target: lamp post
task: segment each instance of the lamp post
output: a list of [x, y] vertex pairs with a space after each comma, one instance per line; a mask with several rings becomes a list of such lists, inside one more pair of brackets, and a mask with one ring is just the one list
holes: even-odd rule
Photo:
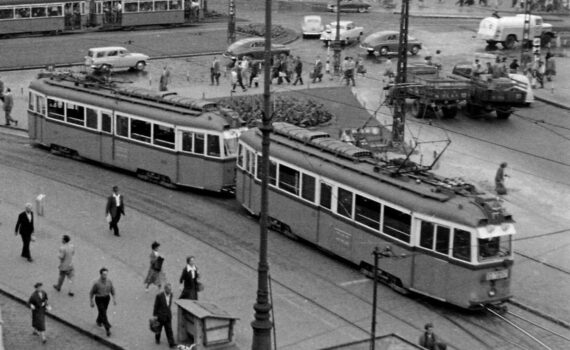
[[333, 43], [333, 65], [335, 76], [340, 74], [341, 49], [340, 38], [340, 0], [337, 0], [336, 12], [336, 30], [335, 39]]
[[268, 229], [268, 195], [269, 161], [270, 135], [273, 129], [272, 124], [271, 95], [270, 97], [271, 69], [271, 0], [266, 0], [265, 22], [266, 26], [265, 37], [264, 66], [264, 88], [263, 99], [264, 111], [260, 130], [262, 134], [262, 152], [260, 168], [261, 176], [261, 202], [260, 225], [260, 238], [258, 272], [258, 285], [256, 302], [254, 305], [255, 314], [254, 315], [255, 319], [251, 324], [253, 331], [252, 350], [271, 350], [271, 335], [272, 323], [270, 319], [270, 312], [272, 307], [268, 298], [268, 275], [269, 267], [267, 259]]
[[235, 0], [229, 0], [228, 17], [228, 29], [227, 38], [228, 44], [233, 44], [231, 43], [235, 42], [236, 36], [235, 31], [236, 27], [235, 12]]

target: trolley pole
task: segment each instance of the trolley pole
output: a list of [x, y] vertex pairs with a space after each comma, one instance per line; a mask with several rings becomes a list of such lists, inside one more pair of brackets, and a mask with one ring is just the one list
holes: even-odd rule
[[260, 239], [258, 273], [258, 286], [256, 303], [254, 305], [255, 314], [254, 315], [255, 319], [251, 324], [253, 331], [252, 350], [271, 350], [271, 336], [272, 322], [270, 319], [270, 312], [272, 308], [268, 298], [268, 287], [269, 267], [267, 259], [268, 231], [268, 195], [269, 163], [270, 135], [273, 129], [272, 124], [272, 117], [270, 87], [271, 77], [271, 0], [266, 0], [265, 23], [266, 27], [265, 36], [264, 69], [264, 91], [263, 96], [264, 112], [260, 129], [262, 133], [261, 185]]
[[370, 350], [375, 350], [375, 340], [376, 320], [377, 298], [377, 275], [379, 260], [381, 253], [380, 249], [376, 246], [372, 254], [374, 255], [374, 260], [373, 283], [373, 297], [372, 316], [371, 333], [371, 337]]
[[227, 40], [228, 44], [230, 44], [234, 43], [236, 39], [236, 35], [235, 31], [236, 27], [235, 10], [235, 0], [229, 0], [229, 4], [228, 15], [229, 13], [228, 22], [228, 27]]
[[333, 42], [333, 67], [335, 75], [339, 75], [340, 73], [341, 50], [340, 35], [340, 0], [337, 0], [337, 4], [336, 11], [337, 9], [336, 18], [336, 30], [335, 39]]

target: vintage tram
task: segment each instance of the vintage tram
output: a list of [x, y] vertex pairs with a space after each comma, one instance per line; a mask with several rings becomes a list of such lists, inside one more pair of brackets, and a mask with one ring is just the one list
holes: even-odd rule
[[185, 186], [220, 192], [234, 190], [238, 137], [245, 128], [245, 124], [233, 110], [219, 107], [214, 102], [183, 97], [170, 92], [159, 92], [131, 87], [121, 88], [63, 74], [40, 78], [32, 82], [29, 87], [28, 121], [30, 142], [47, 146], [52, 150], [95, 161], [134, 172], [141, 178], [154, 181], [167, 186]]
[[197, 21], [202, 14], [199, 10], [202, 5], [203, 0], [48, 0], [1, 0], [0, 5], [0, 37], [5, 37], [17, 34], [45, 33], [54, 34], [68, 32], [79, 32], [98, 29], [111, 30], [141, 26], [156, 25], [180, 25]]
[[[373, 251], [377, 247], [383, 252], [378, 271], [381, 279], [397, 290], [404, 292], [412, 291], [464, 308], [473, 309], [492, 304], [499, 304], [511, 298], [510, 287], [513, 260], [512, 237], [515, 233], [514, 220], [495, 196], [479, 192], [473, 186], [458, 180], [443, 179], [410, 161], [382, 161], [371, 152], [331, 138], [324, 132], [312, 131], [283, 123], [274, 123], [274, 131], [271, 135], [269, 183], [269, 215], [272, 226], [289, 235], [296, 236], [357, 265], [368, 275], [373, 271]], [[251, 129], [240, 136], [237, 166], [236, 196], [241, 205], [254, 214], [260, 214], [260, 187], [261, 132], [257, 129]]]

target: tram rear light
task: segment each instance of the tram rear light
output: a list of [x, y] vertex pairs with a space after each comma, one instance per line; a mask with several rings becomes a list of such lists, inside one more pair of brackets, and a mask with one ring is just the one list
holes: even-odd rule
[[490, 297], [494, 297], [496, 294], [496, 290], [497, 289], [493, 288], [489, 290], [488, 294]]

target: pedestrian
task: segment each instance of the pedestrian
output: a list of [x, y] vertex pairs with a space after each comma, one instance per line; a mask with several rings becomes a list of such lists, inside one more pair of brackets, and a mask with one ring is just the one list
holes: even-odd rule
[[167, 91], [168, 89], [168, 85], [170, 81], [170, 72], [167, 66], [164, 66], [160, 77], [159, 84], [159, 91]]
[[7, 88], [5, 93], [3, 96], [4, 107], [5, 115], [5, 124], [6, 126], [10, 126], [11, 121], [12, 122], [17, 125], [18, 123], [19, 122], [11, 117], [11, 112], [13, 108], [14, 104], [13, 96], [11, 93], [11, 89]]
[[515, 57], [509, 66], [510, 72], [510, 73], [514, 73], [513, 74], [517, 73], [518, 70], [520, 66], [517, 59]]
[[507, 190], [505, 186], [505, 177], [509, 177], [507, 176], [509, 175], [505, 174], [505, 170], [508, 164], [506, 162], [502, 162], [499, 167], [496, 173], [495, 178], [495, 189], [498, 195], [505, 195], [507, 194]]
[[124, 197], [121, 193], [120, 195], [118, 186], [113, 186], [113, 194], [108, 197], [106, 208], [106, 212], [107, 220], [109, 223], [109, 230], [113, 230], [115, 236], [120, 236], [118, 224], [122, 214], [124, 217], [125, 213]]
[[230, 92], [236, 92], [236, 86], [239, 84], [243, 91], [244, 93], [248, 89], [244, 86], [242, 78], [241, 67], [240, 63], [239, 62], [232, 68], [231, 75], [232, 87], [232, 91]]
[[386, 62], [385, 60], [385, 65], [386, 67], [383, 76], [384, 76], [388, 77], [389, 83], [395, 78], [395, 74], [392, 61], [390, 56], [388, 56]]
[[96, 321], [97, 326], [105, 328], [107, 337], [111, 336], [110, 328], [112, 327], [108, 320], [107, 311], [111, 298], [113, 299], [113, 304], [117, 305], [114, 287], [112, 282], [108, 277], [108, 268], [102, 267], [99, 271], [100, 277], [94, 282], [89, 295], [91, 307], [97, 306], [98, 313]]
[[15, 228], [15, 235], [20, 234], [23, 244], [21, 255], [21, 257], [26, 258], [29, 262], [33, 262], [30, 250], [30, 243], [33, 239], [34, 227], [34, 214], [32, 210], [32, 203], [26, 203], [25, 207], [25, 211], [19, 214], [17, 222]]
[[182, 299], [198, 300], [198, 294], [199, 272], [192, 255], [187, 258], [187, 264], [184, 268], [180, 277], [179, 282], [181, 284], [182, 292], [179, 298]]
[[296, 78], [293, 84], [295, 86], [299, 81], [300, 85], [303, 85], [302, 73], [303, 65], [302, 61], [299, 55], [297, 58], [294, 64], [295, 64], [295, 70]]
[[544, 88], [544, 78], [546, 71], [545, 65], [543, 60], [542, 59], [538, 59], [535, 66], [535, 75], [537, 80], [540, 85], [540, 88]]
[[322, 74], [323, 67], [322, 60], [321, 62], [320, 56], [317, 56], [314, 67], [313, 71], [312, 82], [315, 83], [318, 78], [319, 82], [323, 82], [322, 81], [323, 72]]
[[73, 258], [75, 251], [73, 244], [70, 243], [70, 236], [66, 235], [63, 235], [62, 240], [63, 245], [59, 248], [59, 252], [58, 257], [60, 261], [59, 268], [59, 276], [57, 284], [52, 286], [59, 292], [60, 292], [65, 278], [67, 277], [69, 283], [68, 284], [69, 287], [68, 294], [70, 297], [74, 297], [73, 286], [74, 269], [73, 262]]
[[288, 72], [287, 64], [287, 60], [286, 55], [282, 54], [279, 60], [278, 75], [278, 79], [277, 84], [279, 85], [283, 83], [283, 78], [289, 84], [291, 83], [290, 78]]
[[441, 342], [439, 338], [433, 331], [434, 327], [432, 323], [428, 323], [424, 326], [425, 332], [419, 337], [419, 345], [429, 350], [444, 350], [448, 347], [445, 343]]
[[356, 72], [357, 74], [361, 74], [364, 77], [367, 71], [364, 65], [364, 61], [363, 60], [360, 56], [356, 64]]
[[159, 254], [158, 250], [161, 244], [155, 241], [151, 245], [150, 266], [146, 277], [144, 282], [146, 285], [145, 291], [148, 292], [150, 284], [155, 284], [160, 290], [162, 283], [165, 279], [164, 274], [162, 271], [162, 266], [164, 261], [164, 257]]
[[545, 73], [547, 81], [551, 82], [552, 81], [552, 77], [556, 75], [556, 63], [554, 59], [554, 55], [552, 55], [549, 51], [546, 55], [545, 60], [546, 58], [545, 67]]
[[240, 65], [241, 71], [242, 83], [249, 83], [250, 79], [251, 72], [251, 68], [250, 61], [248, 56], [245, 56], [241, 62], [241, 67]]
[[259, 87], [259, 75], [262, 69], [262, 62], [260, 61], [256, 61], [258, 62], [253, 62], [251, 66], [251, 73], [249, 83], [249, 87], [252, 87], [252, 83], [255, 87]]
[[165, 334], [170, 348], [175, 348], [176, 346], [174, 339], [172, 328], [172, 316], [171, 307], [173, 298], [171, 284], [167, 283], [164, 288], [164, 291], [157, 294], [155, 300], [153, 310], [153, 317], [158, 321], [160, 325], [158, 330], [155, 334], [155, 340], [156, 344], [160, 344], [160, 339], [162, 331], [162, 328], [164, 328]]
[[352, 85], [354, 88], [355, 84], [355, 71], [356, 65], [353, 58], [349, 56], [347, 64], [345, 68], [345, 74], [347, 86], [351, 85], [350, 84], [350, 81], [352, 81]]
[[333, 80], [333, 75], [331, 71], [331, 67], [330, 60], [327, 56], [327, 59], [325, 63], [325, 73], [329, 76], [329, 80]]
[[32, 319], [33, 335], [40, 335], [42, 343], [46, 343], [47, 339], [46, 337], [45, 316], [46, 311], [52, 310], [48, 303], [48, 297], [46, 292], [42, 288], [43, 283], [39, 282], [34, 285], [35, 291], [31, 295], [28, 301], [28, 303], [32, 311]]
[[214, 56], [210, 69], [211, 85], [214, 85], [215, 82], [217, 86], [218, 84], [219, 86], [220, 68], [220, 63], [216, 56], [215, 58]]

